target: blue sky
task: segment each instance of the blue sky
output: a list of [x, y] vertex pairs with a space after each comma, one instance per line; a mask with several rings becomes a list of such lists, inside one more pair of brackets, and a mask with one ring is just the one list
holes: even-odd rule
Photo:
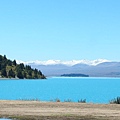
[[120, 4], [120, 0], [0, 0], [0, 54], [4, 55], [5, 54], [8, 58], [13, 59], [28, 61], [29, 60], [47, 60], [51, 59], [56, 60], [72, 60], [87, 59], [92, 60], [102, 58], [111, 60], [120, 61]]

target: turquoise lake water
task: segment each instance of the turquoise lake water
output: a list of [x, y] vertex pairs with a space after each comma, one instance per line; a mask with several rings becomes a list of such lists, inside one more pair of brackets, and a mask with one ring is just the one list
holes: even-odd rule
[[3, 100], [10, 100], [29, 99], [39, 99], [42, 101], [47, 101], [54, 100], [57, 98], [58, 98], [62, 101], [70, 99], [75, 102], [76, 102], [81, 99], [86, 99], [86, 102], [99, 103], [109, 103], [110, 100], [119, 96], [120, 96], [120, 78], [92, 78], [88, 77], [84, 78], [74, 77], [75, 78], [63, 77], [50, 77], [52, 78], [48, 78], [45, 80], [0, 80], [0, 99]]

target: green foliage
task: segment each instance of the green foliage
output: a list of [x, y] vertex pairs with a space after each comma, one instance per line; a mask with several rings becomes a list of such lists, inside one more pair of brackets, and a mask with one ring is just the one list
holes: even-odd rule
[[0, 54], [0, 63], [3, 59], [3, 58]]
[[13, 61], [13, 62], [14, 67], [15, 66], [17, 65], [16, 60]]
[[60, 99], [56, 98], [55, 101], [56, 102], [61, 102]]
[[78, 103], [86, 103], [86, 99], [80, 99], [82, 100], [78, 100]]
[[45, 77], [39, 69], [39, 71], [36, 69], [32, 69], [31, 66], [27, 65], [25, 66], [23, 63], [19, 64], [16, 63], [16, 60], [12, 61], [8, 59], [7, 59], [5, 55], [4, 56], [0, 55], [0, 76], [3, 77], [8, 78], [6, 77], [10, 78], [14, 78], [25, 79], [45, 79]]
[[120, 97], [116, 97], [118, 98], [114, 98], [114, 99], [110, 101], [110, 104], [120, 104]]
[[17, 73], [17, 77], [20, 79], [24, 79], [24, 77], [22, 73], [23, 72], [19, 70]]
[[13, 70], [11, 68], [8, 72], [8, 77], [13, 78], [15, 78], [15, 74]]
[[3, 68], [1, 71], [1, 76], [3, 77], [7, 77], [7, 74], [6, 69]]
[[64, 100], [64, 102], [72, 102], [72, 100], [70, 99], [66, 99], [68, 100]]
[[0, 71], [2, 68], [1, 63], [0, 65]]

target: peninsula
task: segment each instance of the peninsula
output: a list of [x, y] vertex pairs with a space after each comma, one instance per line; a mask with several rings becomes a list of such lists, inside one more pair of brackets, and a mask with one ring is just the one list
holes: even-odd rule
[[15, 59], [14, 61], [13, 59], [13, 61], [9, 59], [7, 59], [6, 55], [2, 56], [1, 54], [0, 57], [0, 78], [11, 78], [26, 79], [44, 79], [46, 78], [42, 73], [41, 71], [35, 68], [36, 69], [32, 69], [31, 66], [27, 65], [22, 64], [24, 63], [17, 64]]

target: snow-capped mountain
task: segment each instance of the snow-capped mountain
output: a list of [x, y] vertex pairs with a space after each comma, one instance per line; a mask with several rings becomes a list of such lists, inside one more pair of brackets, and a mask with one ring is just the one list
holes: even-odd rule
[[41, 65], [56, 65], [61, 64], [69, 66], [72, 66], [78, 64], [83, 64], [95, 66], [101, 63], [107, 62], [111, 62], [109, 60], [103, 59], [99, 59], [95, 60], [74, 60], [68, 61], [54, 60], [40, 61], [38, 60], [34, 61], [30, 61], [24, 62], [26, 61], [17, 60], [18, 65], [20, 63], [28, 64]]
[[37, 61], [30, 61], [26, 62], [17, 60], [17, 63], [23, 63], [27, 65], [31, 65], [32, 68], [36, 68], [42, 71], [44, 75], [49, 76], [59, 76], [63, 74], [66, 74], [77, 73], [89, 75], [91, 77], [120, 77], [120, 62], [114, 62], [104, 59], [99, 59], [97, 60], [77, 60], [67, 61], [55, 60], [41, 61], [35, 60]]

